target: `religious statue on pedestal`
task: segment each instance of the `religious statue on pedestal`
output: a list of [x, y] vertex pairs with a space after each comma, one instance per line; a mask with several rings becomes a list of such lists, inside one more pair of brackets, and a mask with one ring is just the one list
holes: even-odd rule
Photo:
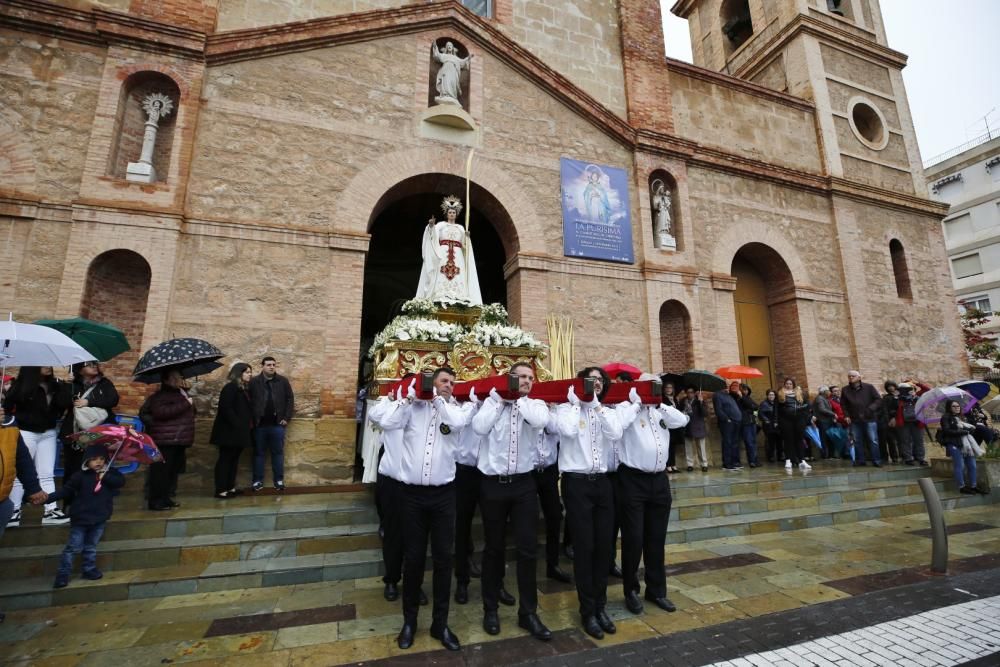
[[173, 102], [167, 95], [155, 92], [148, 95], [143, 99], [142, 108], [148, 116], [144, 126], [143, 144], [138, 162], [128, 162], [126, 173], [126, 180], [150, 183], [158, 179], [152, 163], [159, 121], [170, 114], [173, 109]]
[[461, 84], [461, 73], [463, 69], [468, 69], [472, 54], [464, 58], [460, 57], [455, 46], [450, 41], [445, 44], [443, 51], [439, 49], [435, 42], [432, 47], [433, 60], [441, 64], [436, 76], [435, 87], [438, 94], [434, 99], [437, 104], [448, 104], [461, 105], [460, 99], [462, 91]]
[[445, 221], [437, 221], [432, 215], [425, 230], [422, 245], [422, 265], [416, 297], [442, 303], [459, 303], [469, 305], [483, 305], [470, 236], [465, 228], [456, 221], [463, 207], [459, 199], [452, 195], [443, 200], [441, 207], [447, 217]]
[[663, 180], [657, 179], [652, 184], [652, 197], [655, 216], [655, 246], [662, 249], [676, 249], [677, 245], [672, 228], [672, 195], [670, 189]]

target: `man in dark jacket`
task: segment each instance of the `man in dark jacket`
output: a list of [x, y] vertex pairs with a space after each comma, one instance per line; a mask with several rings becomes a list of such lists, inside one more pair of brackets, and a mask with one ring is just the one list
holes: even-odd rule
[[718, 422], [722, 440], [722, 447], [723, 469], [735, 471], [741, 469], [738, 445], [738, 435], [742, 420], [742, 413], [736, 401], [735, 396], [739, 396], [739, 381], [733, 381], [729, 388], [718, 391], [713, 394], [713, 405]]
[[849, 385], [842, 390], [841, 404], [846, 416], [846, 421], [852, 433], [855, 445], [855, 466], [865, 466], [865, 437], [868, 441], [873, 465], [881, 468], [879, 452], [877, 417], [882, 406], [881, 396], [873, 385], [863, 382], [860, 372], [852, 369], [848, 373]]
[[294, 397], [292, 388], [288, 380], [276, 372], [277, 363], [274, 357], [268, 356], [262, 359], [262, 372], [251, 380], [249, 390], [255, 423], [254, 440], [255, 451], [252, 489], [257, 492], [263, 488], [265, 456], [270, 452], [274, 485], [278, 491], [284, 491], [284, 452], [285, 430], [294, 413]]

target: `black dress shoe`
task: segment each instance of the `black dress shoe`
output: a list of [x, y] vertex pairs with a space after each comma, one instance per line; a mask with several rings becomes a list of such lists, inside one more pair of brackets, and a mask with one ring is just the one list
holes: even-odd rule
[[607, 614], [605, 610], [599, 610], [596, 615], [596, 620], [604, 632], [608, 634], [616, 634], [616, 626]]
[[440, 641], [444, 648], [450, 651], [459, 651], [461, 648], [460, 643], [458, 639], [446, 625], [442, 630], [438, 631], [433, 627], [430, 632], [431, 637]]
[[400, 649], [409, 649], [413, 643], [415, 631], [415, 625], [404, 624], [397, 637], [397, 644]]
[[489, 635], [496, 635], [500, 633], [500, 623], [497, 610], [488, 610], [484, 612], [483, 624], [483, 628]]
[[167, 506], [171, 508], [178, 508], [182, 505], [171, 498], [166, 503]]
[[430, 603], [424, 591], [420, 588], [419, 597], [419, 604], [422, 606], [426, 606]]
[[501, 586], [498, 597], [499, 602], [507, 606], [511, 606], [515, 605], [516, 601], [515, 597], [508, 592], [503, 586]]
[[621, 569], [617, 564], [613, 562], [609, 571], [609, 575], [620, 579], [624, 577]]
[[396, 601], [399, 597], [399, 592], [397, 584], [393, 583], [385, 583], [384, 589], [384, 593], [383, 593], [385, 600], [392, 602], [392, 601]]
[[552, 633], [540, 620], [536, 614], [519, 615], [518, 624], [520, 628], [527, 630], [535, 638], [544, 641], [549, 641], [552, 637]]
[[659, 597], [659, 598], [647, 595], [645, 598], [663, 610], [671, 613], [676, 611], [676, 606], [666, 597]]
[[151, 511], [170, 511], [172, 508], [168, 505], [164, 503], [149, 503], [147, 508]]
[[874, 461], [873, 464], [873, 466], [879, 468], [881, 467], [881, 463], [878, 461]]
[[572, 544], [564, 545], [563, 551], [565, 556], [570, 560], [574, 560], [575, 553], [574, 548]]
[[470, 577], [475, 578], [480, 578], [482, 573], [481, 566], [474, 561], [474, 560], [470, 558], [469, 563], [469, 573]]
[[459, 604], [467, 604], [469, 599], [468, 592], [468, 585], [464, 584], [458, 584], [456, 587], [455, 598], [455, 602]]
[[604, 639], [604, 634], [600, 625], [594, 616], [585, 616], [582, 620], [583, 629], [587, 634], [596, 639]]
[[556, 566], [547, 568], [547, 578], [555, 580], [564, 583], [571, 583], [572, 579], [570, 575]]
[[632, 614], [639, 614], [643, 612], [643, 605], [637, 593], [633, 591], [631, 591], [625, 595], [625, 606]]

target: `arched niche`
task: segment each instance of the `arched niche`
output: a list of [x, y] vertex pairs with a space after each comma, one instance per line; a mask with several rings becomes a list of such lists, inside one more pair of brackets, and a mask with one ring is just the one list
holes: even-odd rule
[[442, 98], [438, 90], [438, 77], [443, 76], [442, 70], [457, 74], [460, 91], [457, 98], [459, 107], [466, 112], [470, 112], [470, 53], [467, 47], [460, 41], [452, 37], [441, 37], [432, 42], [428, 81], [428, 107], [442, 104]]
[[667, 251], [681, 250], [679, 203], [677, 183], [675, 178], [667, 171], [663, 169], [657, 169], [650, 174], [647, 191], [650, 203], [650, 209], [652, 221], [652, 232], [655, 248]]
[[748, 0], [723, 0], [720, 9], [720, 23], [724, 38], [725, 49], [727, 57], [738, 49], [753, 35], [754, 29]]
[[144, 99], [151, 94], [158, 93], [169, 98], [173, 104], [173, 110], [159, 119], [152, 160], [155, 176], [154, 182], [165, 182], [171, 164], [173, 141], [180, 100], [180, 89], [175, 81], [163, 73], [154, 71], [139, 71], [130, 75], [122, 82], [112, 139], [112, 148], [108, 164], [107, 175], [125, 179], [129, 163], [138, 161], [141, 154], [148, 115], [143, 106]]
[[660, 337], [663, 369], [665, 372], [682, 373], [693, 367], [693, 340], [691, 318], [688, 309], [679, 301], [671, 299], [662, 304], [659, 311]]

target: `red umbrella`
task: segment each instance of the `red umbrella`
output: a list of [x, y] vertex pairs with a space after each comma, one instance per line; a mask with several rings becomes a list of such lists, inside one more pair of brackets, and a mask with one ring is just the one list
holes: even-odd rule
[[[102, 424], [83, 431], [71, 434], [66, 439], [74, 443], [74, 447], [82, 450], [91, 445], [101, 445], [112, 451], [108, 463], [109, 467], [116, 459], [120, 462], [136, 462], [150, 464], [164, 461], [163, 457], [150, 436], [135, 430], [132, 426], [125, 424]], [[99, 490], [102, 485], [99, 481], [94, 490]]]
[[763, 377], [762, 372], [756, 368], [739, 365], [731, 365], [718, 368], [714, 373], [728, 379], [746, 379]]
[[613, 379], [620, 373], [628, 373], [632, 375], [634, 379], [642, 374], [642, 370], [629, 364], [622, 362], [614, 362], [603, 366], [603, 370]]

